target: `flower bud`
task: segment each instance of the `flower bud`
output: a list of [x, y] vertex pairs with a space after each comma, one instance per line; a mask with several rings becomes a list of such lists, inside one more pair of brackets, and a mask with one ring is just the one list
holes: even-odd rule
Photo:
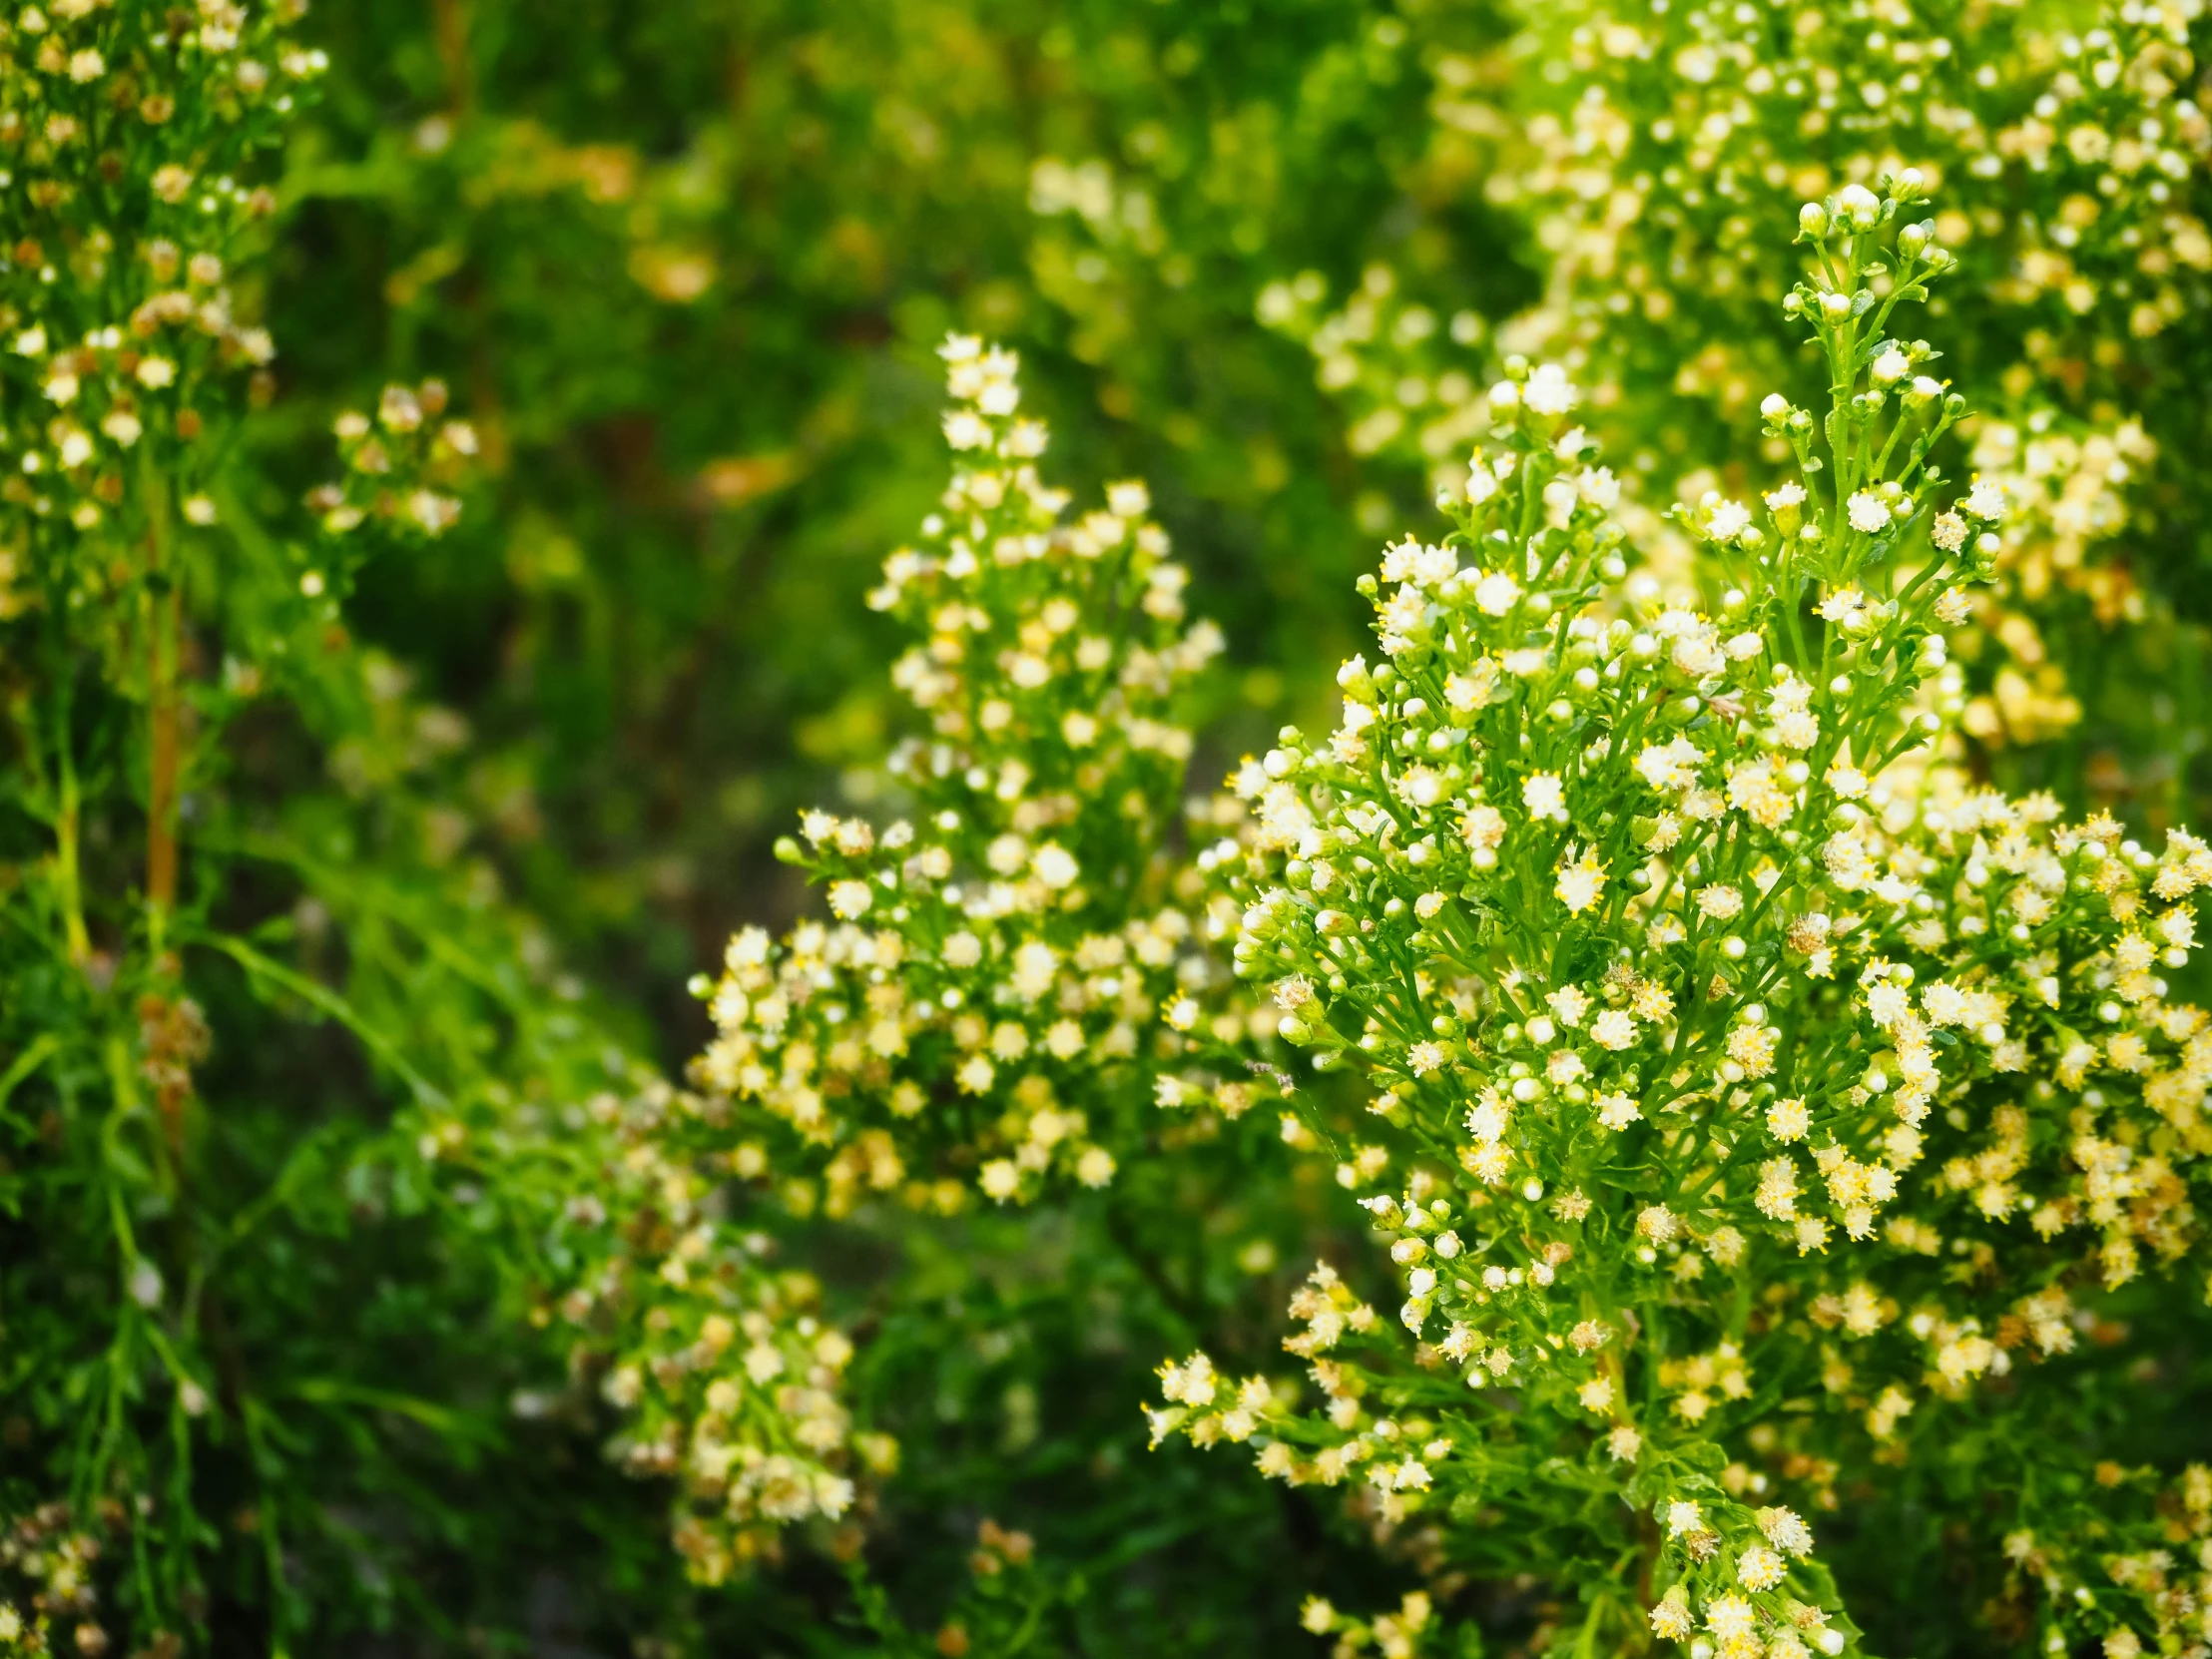
[[1807, 202], [1801, 208], [1799, 218], [1801, 230], [1805, 235], [1816, 237], [1825, 235], [1829, 227], [1829, 216], [1826, 209], [1819, 203]]

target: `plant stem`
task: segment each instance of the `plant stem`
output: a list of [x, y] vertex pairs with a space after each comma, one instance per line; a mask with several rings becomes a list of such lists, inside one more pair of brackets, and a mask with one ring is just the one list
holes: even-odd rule
[[146, 894], [151, 913], [154, 950], [161, 949], [164, 916], [175, 904], [178, 878], [178, 853], [176, 824], [180, 745], [176, 675], [181, 617], [181, 589], [174, 588], [154, 601], [155, 626], [150, 643], [152, 689], [150, 715], [151, 759]]
[[91, 959], [89, 936], [84, 918], [79, 846], [81, 798], [70, 734], [69, 698], [66, 686], [56, 697], [57, 806], [55, 874], [62, 910], [69, 960], [80, 969]]

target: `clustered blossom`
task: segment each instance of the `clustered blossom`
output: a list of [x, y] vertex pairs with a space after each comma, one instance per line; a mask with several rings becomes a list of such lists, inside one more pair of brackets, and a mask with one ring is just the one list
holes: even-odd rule
[[[587, 1103], [585, 1117], [609, 1139], [609, 1162], [594, 1193], [571, 1201], [561, 1222], [568, 1252], [587, 1265], [551, 1310], [575, 1341], [570, 1371], [621, 1417], [609, 1454], [629, 1474], [677, 1483], [673, 1538], [695, 1580], [715, 1584], [773, 1554], [786, 1527], [816, 1517], [836, 1520], [854, 1503], [857, 1480], [895, 1468], [898, 1448], [888, 1436], [856, 1429], [843, 1394], [843, 1372], [854, 1345], [819, 1312], [820, 1288], [808, 1273], [777, 1269], [772, 1239], [722, 1220], [709, 1198], [724, 1175], [755, 1173], [742, 1153], [721, 1171], [687, 1153], [687, 1141], [715, 1118], [713, 1103], [650, 1079], [623, 1095], [607, 1092]], [[555, 1401], [530, 1393], [514, 1401], [519, 1414], [543, 1415]], [[635, 1231], [610, 1218], [650, 1217], [650, 1229]]]
[[[327, 67], [322, 54], [294, 45], [289, 34], [302, 8], [280, 3], [255, 12], [223, 4], [185, 13], [196, 50], [180, 53], [168, 33], [179, 26], [153, 6], [25, 8], [15, 23], [0, 105], [0, 146], [7, 150], [13, 244], [0, 282], [0, 371], [25, 393], [12, 402], [4, 499], [55, 538], [54, 563], [68, 563], [73, 540], [171, 518], [202, 528], [216, 518], [208, 486], [222, 455], [209, 424], [227, 384], [245, 378], [264, 390], [275, 348], [268, 331], [241, 314], [230, 268], [247, 235], [276, 209], [273, 191], [240, 183], [233, 169], [276, 132]], [[83, 194], [95, 175], [97, 190], [120, 207], [117, 232], [85, 226]], [[104, 599], [116, 577], [94, 559], [72, 576], [88, 599]], [[127, 135], [119, 155], [93, 152]], [[0, 593], [0, 615], [23, 602]]]
[[[2172, 335], [2212, 311], [2212, 247], [2202, 186], [2212, 141], [2188, 34], [2197, 3], [2111, 6], [2094, 17], [2036, 3], [1951, 14], [1904, 3], [1842, 12], [1574, 2], [1523, 8], [1523, 30], [1492, 63], [1450, 52], [1437, 59], [1437, 170], [1482, 175], [1491, 204], [1526, 216], [1552, 262], [1544, 301], [1497, 334], [1581, 365], [1590, 429], [1631, 462], [1626, 526], [1658, 575], [1679, 577], [1687, 550], [1644, 525], [1638, 497], [1695, 499], [1707, 466], [1746, 465], [1755, 477], [1788, 455], [1781, 432], [1747, 445], [1743, 417], [1769, 385], [1802, 383], [1801, 329], [1773, 326], [1764, 298], [1797, 275], [1785, 249], [1754, 229], [1807, 198], [1833, 198], [1846, 224], [1877, 209], [1882, 180], [1910, 169], [1940, 183], [1948, 204], [1912, 235], [1956, 263], [1951, 328], [1972, 346], [1987, 415], [1975, 462], [2013, 495], [1992, 585], [1951, 626], [1964, 735], [1983, 747], [2043, 741], [2080, 723], [2079, 691], [2113, 626], [2145, 619], [2145, 535], [2186, 541], [2202, 486], [2176, 459], [2205, 435]], [[1273, 284], [1261, 297], [1261, 319], [1311, 345], [1322, 385], [1346, 402], [1354, 452], [1399, 456], [1450, 487], [1448, 460], [1486, 421], [1475, 356], [1491, 335], [1472, 315], [1446, 332], [1395, 272], [1377, 266], [1342, 309], [1329, 313], [1318, 275]], [[1865, 395], [1927, 401], [1943, 395], [1942, 367], [1901, 339], [1871, 349]], [[1850, 499], [1846, 522], [1872, 535], [1889, 504], [1867, 491]], [[2187, 555], [2149, 585], [2187, 591]], [[1938, 521], [1937, 546], [1966, 525]], [[1511, 87], [1496, 103], [1473, 88]]]
[[[1222, 981], [1210, 942], [1235, 931], [1235, 905], [1189, 878], [1168, 882], [1154, 842], [1176, 802], [1192, 739], [1179, 717], [1184, 693], [1222, 645], [1214, 626], [1186, 619], [1183, 576], [1137, 482], [1112, 485], [1103, 506], [1076, 519], [1035, 470], [1045, 429], [1020, 415], [1014, 356], [959, 335], [943, 346], [952, 401], [943, 426], [957, 466], [917, 545], [892, 552], [871, 601], [918, 636], [892, 673], [925, 727], [890, 759], [913, 811], [887, 825], [812, 811], [779, 849], [823, 885], [830, 918], [804, 921], [782, 938], [748, 927], [730, 941], [720, 976], [698, 981], [718, 1034], [691, 1069], [695, 1090], [637, 1110], [637, 1146], [622, 1178], [666, 1191], [670, 1221], [642, 1313], [644, 1353], [606, 1374], [601, 1392], [634, 1417], [616, 1448], [627, 1467], [681, 1480], [678, 1539], [696, 1576], [712, 1582], [760, 1557], [792, 1521], [841, 1513], [860, 1477], [890, 1468], [896, 1448], [851, 1428], [838, 1378], [850, 1344], [811, 1313], [809, 1284], [755, 1262], [755, 1245], [704, 1218], [684, 1227], [712, 1180], [735, 1178], [794, 1214], [843, 1217], [868, 1201], [952, 1214], [974, 1202], [1020, 1204], [1107, 1187], [1160, 1123], [1162, 1109], [1236, 1119], [1269, 1091], [1264, 1083], [1218, 1071], [1208, 1057], [1249, 1039], [1256, 1017]], [[571, 1298], [579, 1322], [595, 1307], [591, 1281]]]
[[[1206, 945], [1234, 920], [1225, 899], [1209, 913], [1192, 890], [1160, 891], [1147, 844], [1173, 799], [1192, 740], [1176, 717], [1179, 695], [1222, 647], [1217, 628], [1185, 619], [1183, 568], [1173, 564], [1141, 483], [1114, 484], [1104, 507], [1068, 522], [1066, 497], [1036, 475], [1044, 428], [1019, 416], [1013, 355], [958, 335], [943, 346], [953, 403], [944, 430], [960, 463], [917, 548], [894, 551], [869, 602], [925, 634], [892, 672], [929, 729], [894, 752], [890, 769], [919, 809], [878, 832], [862, 821], [810, 812], [786, 851], [825, 881], [834, 924], [805, 923], [779, 945], [755, 928], [736, 938], [709, 1000], [720, 1034], [695, 1068], [704, 1088], [758, 1110], [796, 1145], [820, 1151], [832, 1213], [865, 1191], [896, 1192], [912, 1205], [957, 1210], [973, 1189], [997, 1204], [1034, 1198], [1053, 1175], [1093, 1189], [1111, 1183], [1128, 1139], [1157, 1107], [1214, 1098], [1232, 1116], [1252, 1100], [1252, 1086], [1168, 1071], [1181, 1054], [1244, 1034], [1246, 1019], [1216, 1007], [1201, 1031], [1198, 1000], [1214, 972]], [[972, 1159], [972, 1188], [941, 1163], [953, 1148]]]
[[2158, 445], [2135, 419], [2100, 425], [2037, 408], [2020, 420], [1985, 420], [1974, 435], [1972, 463], [1985, 477], [2001, 481], [2010, 503], [1999, 536], [1992, 588], [1976, 595], [1969, 623], [1953, 633], [1954, 647], [1981, 687], [1965, 706], [1961, 728], [1984, 745], [2036, 743], [2058, 737], [2077, 725], [2083, 713], [2064, 654], [2047, 636], [2091, 621], [2100, 631], [2145, 620], [2149, 610], [2143, 587], [2125, 559], [2113, 556], [2140, 517], [2136, 487], [2158, 458]]
[[346, 470], [341, 479], [317, 488], [307, 499], [326, 533], [342, 537], [372, 517], [384, 526], [429, 539], [441, 537], [460, 518], [461, 501], [437, 487], [454, 481], [479, 454], [480, 438], [470, 421], [444, 418], [450, 396], [444, 383], [432, 379], [412, 388], [395, 384], [384, 387], [373, 416], [349, 409], [338, 417], [333, 429]]
[[[1345, 665], [1343, 721], [1326, 744], [1293, 733], [1232, 781], [1252, 814], [1242, 856], [1215, 865], [1244, 906], [1235, 970], [1279, 989], [1281, 1038], [1371, 1096], [1372, 1145], [1339, 1152], [1337, 1183], [1359, 1195], [1402, 1280], [1401, 1341], [1324, 1269], [1292, 1306], [1324, 1408], [1302, 1409], [1288, 1382], [1217, 1380], [1203, 1356], [1167, 1370], [1153, 1432], [1254, 1443], [1263, 1472], [1296, 1482], [1366, 1478], [1383, 1515], [1524, 1500], [1534, 1528], [1552, 1500], [1505, 1474], [1571, 1424], [1592, 1479], [1658, 1516], [1668, 1537], [1651, 1631], [1728, 1654], [1842, 1653], [1851, 1639], [1826, 1591], [1796, 1572], [1813, 1535], [1777, 1491], [1816, 1511], [1836, 1504], [1828, 1413], [1864, 1454], [1901, 1459], [1980, 1389], [2072, 1351], [2071, 1295], [2179, 1271], [2204, 1280], [2191, 1188], [2211, 1143], [2212, 1017], [2168, 996], [2196, 941], [2193, 896], [2212, 880], [2212, 849], [2178, 829], [2153, 852], [2103, 815], [2070, 825], [2048, 796], [2012, 801], [1942, 765], [1944, 634], [1994, 562], [2015, 491], [1998, 475], [1952, 484], [1930, 459], [1960, 400], [1886, 394], [1930, 348], [1886, 343], [1892, 312], [1950, 266], [1923, 228], [1900, 224], [1913, 181], [1888, 198], [1844, 193], [1800, 216], [1816, 270], [1788, 298], [1833, 364], [1835, 405], [1819, 420], [1777, 396], [1762, 411], [1799, 466], [1758, 515], [1716, 493], [1685, 518], [1703, 549], [1703, 603], [1675, 601], [1626, 569], [1623, 527], [1575, 483], [1589, 451], [1560, 378], [1514, 365], [1442, 546], [1394, 546], [1361, 590], [1375, 603], [1382, 662]], [[1470, 1393], [1446, 1405], [1420, 1372], [1458, 1372]], [[1947, 1270], [1955, 1258], [2006, 1264], [1986, 1283]], [[1786, 1397], [1817, 1401], [1815, 1420], [1775, 1414]]]

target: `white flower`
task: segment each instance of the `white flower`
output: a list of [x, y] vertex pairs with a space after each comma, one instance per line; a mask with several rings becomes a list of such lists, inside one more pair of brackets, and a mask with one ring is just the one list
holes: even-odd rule
[[1786, 1574], [1787, 1568], [1781, 1557], [1766, 1547], [1754, 1545], [1745, 1550], [1738, 1561], [1738, 1578], [1745, 1587], [1755, 1592], [1769, 1590], [1781, 1583]]
[[1807, 1556], [1813, 1548], [1812, 1534], [1804, 1521], [1788, 1507], [1775, 1506], [1758, 1510], [1755, 1519], [1771, 1544], [1786, 1554]]
[[1047, 843], [1038, 848], [1031, 859], [1031, 867], [1038, 879], [1047, 887], [1055, 890], [1064, 889], [1077, 878], [1079, 867], [1074, 857], [1056, 843]]
[[1854, 183], [1847, 185], [1837, 196], [1837, 206], [1840, 214], [1850, 220], [1855, 228], [1863, 230], [1872, 228], [1880, 219], [1880, 201], [1862, 185]]
[[1698, 763], [1702, 760], [1702, 753], [1688, 739], [1679, 737], [1666, 745], [1646, 745], [1633, 763], [1635, 770], [1651, 789], [1662, 791], [1685, 789], [1696, 781]]
[[1487, 616], [1502, 617], [1511, 611], [1521, 596], [1521, 589], [1512, 576], [1504, 572], [1490, 572], [1477, 583], [1474, 596], [1477, 607]]
[[1495, 809], [1485, 804], [1478, 804], [1467, 812], [1461, 823], [1462, 833], [1471, 848], [1484, 855], [1491, 855], [1494, 848], [1502, 842], [1506, 830], [1505, 820]]
[[1601, 894], [1607, 877], [1606, 869], [1593, 850], [1584, 850], [1578, 859], [1561, 864], [1555, 884], [1555, 894], [1566, 906], [1571, 914], [1578, 914], [1594, 905]]
[[1741, 913], [1744, 901], [1741, 889], [1731, 884], [1715, 883], [1700, 889], [1697, 895], [1699, 911], [1706, 917], [1716, 919], [1730, 919]]
[[1816, 612], [1831, 623], [1844, 624], [1850, 616], [1863, 610], [1865, 603], [1864, 595], [1856, 585], [1848, 585], [1825, 597]]
[[1622, 1009], [1608, 1009], [1597, 1016], [1591, 1026], [1591, 1038], [1608, 1051], [1620, 1051], [1630, 1046], [1637, 1040], [1638, 1030], [1636, 1021], [1629, 1011]]
[[1564, 794], [1560, 779], [1555, 774], [1539, 773], [1526, 779], [1522, 786], [1522, 803], [1533, 819], [1565, 819]]
[[1891, 345], [1877, 356], [1870, 369], [1873, 380], [1879, 385], [1888, 386], [1894, 384], [1909, 372], [1910, 363], [1905, 353], [1895, 345]]
[[1716, 500], [1709, 505], [1706, 520], [1707, 533], [1715, 540], [1726, 542], [1735, 541], [1752, 523], [1749, 510], [1739, 502], [1724, 498]]
[[1874, 534], [1886, 529], [1890, 522], [1889, 508], [1880, 496], [1863, 491], [1852, 494], [1848, 502], [1848, 517], [1852, 528], [1863, 533]]
[[1757, 1618], [1752, 1604], [1730, 1591], [1710, 1601], [1705, 1610], [1707, 1628], [1715, 1635], [1732, 1643], [1751, 1634]]
[[[1651, 1626], [1655, 1633], [1666, 1639], [1679, 1642], [1688, 1639], [1694, 1628], [1685, 1588], [1679, 1583], [1672, 1586], [1653, 1608], [1649, 1616]], [[1612, 1441], [1617, 1443], [1623, 1432], [1634, 1438], [1634, 1429], [1615, 1429]], [[1609, 1447], [1616, 1459], [1624, 1455], [1612, 1442]], [[1632, 1448], [1626, 1455], [1631, 1457], [1635, 1454]]]
[[1011, 982], [1016, 995], [1023, 1003], [1034, 1003], [1051, 989], [1059, 964], [1058, 954], [1045, 942], [1033, 939], [1024, 943], [1013, 952]]
[[2002, 483], [1988, 479], [1976, 479], [1963, 506], [1964, 510], [1988, 522], [1995, 522], [2002, 517], [2006, 509], [2006, 492]]
[[1470, 504], [1480, 505], [1498, 494], [1498, 482], [1483, 457], [1477, 454], [1470, 463], [1466, 488], [1466, 497]]
[[1564, 414], [1578, 402], [1579, 392], [1568, 380], [1563, 370], [1554, 363], [1542, 363], [1533, 370], [1521, 390], [1521, 399], [1530, 411], [1540, 415], [1555, 416]]
[[1936, 516], [1932, 525], [1931, 534], [1934, 543], [1940, 551], [1955, 552], [1965, 543], [1967, 527], [1963, 519], [1955, 512], [1945, 512]]

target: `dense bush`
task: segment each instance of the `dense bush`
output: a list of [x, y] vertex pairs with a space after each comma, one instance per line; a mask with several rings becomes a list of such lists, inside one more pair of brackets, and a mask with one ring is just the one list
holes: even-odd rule
[[2203, 734], [2212, 155], [2199, 2], [2118, 5], [1055, 5], [1012, 0], [569, 7], [52, 0], [1, 32], [0, 618], [10, 719], [0, 1013], [0, 1652], [1626, 1653], [2212, 1652], [2212, 1496], [2202, 1345], [2212, 1275], [2194, 1206], [2212, 1061], [2191, 906], [2212, 875]]

